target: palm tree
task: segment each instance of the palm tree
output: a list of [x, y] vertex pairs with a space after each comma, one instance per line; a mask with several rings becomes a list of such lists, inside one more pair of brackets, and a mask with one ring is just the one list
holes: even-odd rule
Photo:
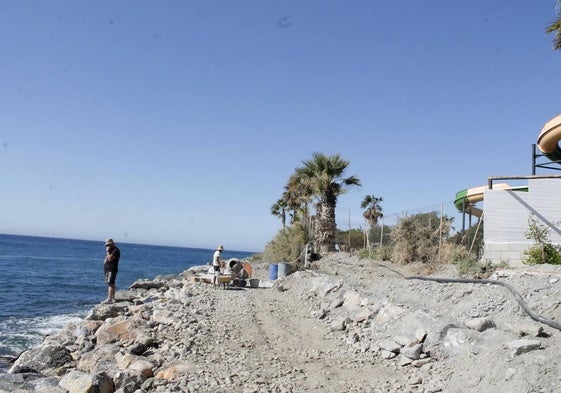
[[553, 40], [553, 49], [556, 50], [561, 50], [561, 16], [560, 16], [546, 28], [546, 33], [555, 33]]
[[270, 210], [272, 215], [281, 218], [283, 229], [286, 229], [286, 220], [287, 214], [290, 218], [290, 225], [291, 225], [297, 222], [307, 226], [309, 220], [308, 205], [310, 202], [312, 197], [308, 189], [302, 186], [291, 176], [280, 199], [278, 200], [272, 205]]
[[379, 218], [383, 217], [381, 203], [384, 199], [381, 197], [376, 197], [373, 195], [366, 195], [360, 205], [361, 209], [367, 209], [363, 212], [363, 216], [369, 223], [370, 227], [377, 225]]
[[[381, 202], [383, 201], [382, 197], [376, 197], [373, 195], [366, 195], [360, 205], [361, 209], [366, 209], [363, 213], [363, 217], [368, 221], [370, 229], [374, 227], [378, 222], [378, 218], [383, 217]], [[366, 233], [366, 247], [370, 250], [369, 229]]]
[[281, 198], [271, 206], [271, 214], [274, 216], [281, 218], [282, 226], [283, 229], [287, 228], [286, 227], [286, 204], [285, 200]]
[[296, 169], [293, 177], [293, 181], [299, 184], [318, 200], [316, 207], [316, 218], [317, 224], [314, 233], [314, 239], [319, 252], [323, 253], [335, 250], [336, 229], [335, 210], [338, 196], [346, 192], [347, 190], [346, 186], [356, 185], [361, 187], [361, 182], [356, 176], [352, 176], [344, 178], [343, 175], [350, 162], [344, 159], [338, 154], [331, 156], [327, 156], [322, 153], [314, 152], [311, 160], [303, 162], [303, 166]]
[[553, 50], [561, 50], [561, 2], [557, 1], [556, 9], [557, 13], [557, 17], [555, 21], [554, 21], [546, 27], [546, 33], [550, 34], [551, 33], [555, 33], [553, 40]]
[[306, 228], [310, 222], [309, 216], [309, 205], [313, 196], [312, 192], [309, 187], [301, 183], [294, 175], [290, 177], [285, 189], [283, 196], [287, 202], [287, 204], [293, 213], [292, 216], [292, 223], [297, 222], [301, 222]]

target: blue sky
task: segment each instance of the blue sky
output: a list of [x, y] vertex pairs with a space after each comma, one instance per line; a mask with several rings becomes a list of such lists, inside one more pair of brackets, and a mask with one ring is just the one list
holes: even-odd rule
[[342, 228], [363, 226], [359, 204], [366, 194], [381, 196], [388, 220], [405, 212], [440, 207], [453, 214], [451, 203], [457, 190], [486, 184], [488, 176], [531, 174], [531, 148], [545, 122], [560, 113], [561, 53], [554, 52], [544, 27], [555, 18], [555, 1], [386, 1], [18, 1], [0, 3], [0, 172], [0, 233], [50, 236], [100, 240], [113, 236], [115, 241], [211, 248], [222, 242], [227, 249], [258, 251], [280, 230], [280, 220], [270, 215], [270, 207], [281, 195], [289, 175], [315, 152], [340, 154], [351, 162], [346, 174], [359, 176], [363, 185], [338, 198], [337, 221]]

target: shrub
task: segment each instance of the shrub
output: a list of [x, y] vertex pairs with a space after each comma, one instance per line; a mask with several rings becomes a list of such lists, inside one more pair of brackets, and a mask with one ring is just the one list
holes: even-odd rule
[[377, 246], [372, 248], [371, 254], [373, 259], [381, 261], [390, 261], [392, 256], [393, 248], [392, 246], [388, 245], [384, 245], [382, 246]]
[[309, 239], [308, 233], [304, 226], [299, 224], [295, 224], [287, 228], [280, 230], [273, 240], [272, 240], [267, 244], [263, 253], [263, 260], [270, 262], [294, 262], [299, 258], [306, 244], [308, 243]]
[[527, 239], [534, 240], [535, 244], [524, 252], [525, 257], [523, 263], [531, 265], [548, 263], [549, 264], [561, 264], [561, 255], [558, 248], [549, 241], [549, 232], [550, 228], [541, 222], [537, 220], [533, 213], [529, 215], [528, 222], [528, 230], [525, 234]]
[[377, 261], [390, 261], [392, 256], [392, 250], [393, 250], [392, 246], [386, 245], [382, 246], [376, 246], [372, 247], [370, 251], [365, 248], [361, 249], [357, 252], [357, 256], [362, 259], [368, 258]]
[[451, 242], [458, 245], [463, 245], [467, 249], [472, 248], [472, 252], [475, 258], [479, 259], [483, 255], [484, 241], [484, 225], [480, 225], [484, 222], [482, 221], [477, 225], [473, 225], [468, 228], [464, 231], [460, 231], [450, 238]]
[[[337, 230], [336, 241], [341, 249], [352, 250], [358, 250], [364, 248], [365, 238], [364, 232], [361, 230], [353, 229], [350, 232]], [[349, 246], [349, 238], [350, 240], [350, 249]]]
[[392, 228], [391, 235], [394, 245], [392, 255], [392, 259], [395, 263], [406, 264], [412, 262], [432, 262], [438, 259], [441, 238], [447, 238], [450, 230], [450, 224], [452, 220], [446, 217], [442, 218], [443, 227], [440, 228], [441, 219], [435, 211], [428, 213], [424, 213], [400, 219], [396, 225]]
[[556, 265], [561, 264], [561, 256], [559, 251], [554, 245], [547, 243], [548, 244], [534, 245], [524, 252], [525, 258], [523, 261], [524, 263], [529, 265], [542, 264], [554, 264]]

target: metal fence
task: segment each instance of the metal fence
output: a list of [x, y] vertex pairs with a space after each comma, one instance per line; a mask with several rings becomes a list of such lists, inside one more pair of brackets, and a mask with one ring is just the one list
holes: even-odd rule
[[[403, 218], [425, 213], [436, 212], [438, 216], [442, 215], [453, 219], [451, 235], [461, 231], [465, 227], [466, 229], [473, 225], [477, 224], [477, 219], [466, 215], [465, 220], [462, 213], [458, 211], [454, 204], [453, 200], [437, 203], [433, 205], [420, 207], [413, 207], [398, 212], [394, 212], [387, 214], [385, 212], [383, 217], [379, 219], [378, 225], [392, 226], [396, 225], [399, 220]], [[348, 211], [346, 218], [344, 212], [338, 212], [336, 219], [338, 229], [343, 231], [354, 230], [363, 230], [369, 226], [363, 217], [360, 209]]]

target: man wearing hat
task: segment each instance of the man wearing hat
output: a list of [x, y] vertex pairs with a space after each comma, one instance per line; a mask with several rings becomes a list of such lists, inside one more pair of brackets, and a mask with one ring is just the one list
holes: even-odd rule
[[224, 250], [223, 245], [219, 245], [214, 253], [213, 258], [213, 267], [214, 271], [213, 278], [213, 285], [216, 286], [220, 284], [218, 281], [218, 277], [220, 276], [220, 270], [224, 263], [221, 257], [221, 252]]
[[108, 297], [106, 301], [108, 303], [113, 303], [114, 301], [116, 288], [115, 287], [115, 283], [116, 277], [118, 270], [118, 265], [120, 257], [120, 252], [119, 248], [115, 246], [113, 239], [110, 238], [105, 241], [106, 252], [106, 256], [104, 262], [105, 281], [108, 285]]

